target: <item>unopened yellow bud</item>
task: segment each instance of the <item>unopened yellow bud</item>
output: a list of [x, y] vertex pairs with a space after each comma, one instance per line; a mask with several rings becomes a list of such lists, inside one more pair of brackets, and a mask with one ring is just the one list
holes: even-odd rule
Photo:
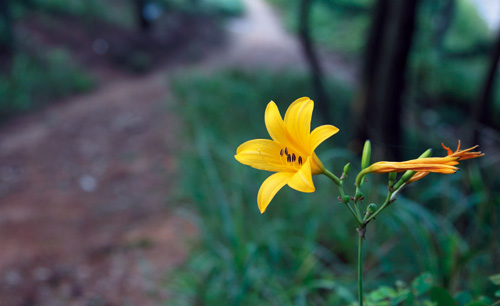
[[[405, 183], [409, 181], [416, 173], [416, 171], [410, 170], [404, 173], [400, 180], [400, 182]], [[420, 157], [419, 155], [419, 159], [421, 158], [425, 158], [430, 157], [432, 153], [432, 149], [427, 149]]]

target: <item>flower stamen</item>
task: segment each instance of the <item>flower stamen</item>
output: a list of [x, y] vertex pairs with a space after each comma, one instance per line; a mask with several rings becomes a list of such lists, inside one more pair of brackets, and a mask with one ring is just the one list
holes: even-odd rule
[[283, 147], [285, 148], [280, 149], [280, 160], [282, 165], [291, 166], [296, 170], [300, 169], [304, 162], [304, 158], [300, 155], [293, 152], [288, 149], [288, 147]]

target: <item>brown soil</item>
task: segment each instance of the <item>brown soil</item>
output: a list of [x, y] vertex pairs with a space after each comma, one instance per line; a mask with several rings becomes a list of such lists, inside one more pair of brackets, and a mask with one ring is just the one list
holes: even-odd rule
[[[172, 40], [156, 40], [152, 45], [138, 37], [121, 36], [130, 50], [147, 51], [153, 61], [149, 73], [136, 76], [117, 68], [112, 59], [121, 57], [115, 51], [124, 48], [115, 30], [101, 28], [100, 37], [112, 43], [107, 59], [93, 53], [90, 46], [98, 37], [81, 30], [70, 20], [63, 21], [77, 30], [66, 33], [63, 27], [51, 27], [55, 33], [39, 27], [32, 21], [23, 25], [25, 31], [30, 31], [39, 43], [50, 45], [65, 44], [84, 65], [94, 72], [102, 86], [92, 93], [59, 101], [46, 109], [11, 121], [0, 128], [0, 305], [157, 305], [166, 299], [161, 279], [167, 276], [170, 268], [178, 266], [186, 257], [188, 242], [196, 237], [196, 228], [190, 221], [176, 213], [180, 205], [173, 195], [180, 175], [175, 154], [182, 142], [178, 137], [183, 124], [176, 119], [164, 71], [175, 73], [175, 67], [193, 66], [193, 61], [209, 53], [211, 57], [196, 67], [206, 69], [217, 69], [222, 66], [235, 65], [251, 67], [295, 67], [302, 69], [300, 49], [295, 39], [285, 32], [272, 10], [261, 0], [246, 0], [248, 14], [227, 25], [229, 38], [223, 49], [214, 50], [214, 44], [202, 45], [208, 41], [221, 43], [220, 33], [213, 36], [206, 26], [200, 32], [193, 30], [187, 37], [199, 35], [208, 39], [196, 39], [196, 44], [171, 44]], [[349, 70], [341, 69], [349, 79], [353, 75]]]
[[144, 305], [146, 301], [154, 301], [162, 296], [149, 296], [157, 291], [156, 285], [161, 275], [154, 270], [160, 266], [163, 271], [179, 263], [186, 255], [185, 242], [197, 232], [191, 223], [175, 214], [175, 203], [168, 197], [177, 179], [178, 171], [174, 155], [178, 141], [179, 124], [168, 108], [168, 92], [163, 74], [154, 74], [147, 77], [132, 79], [109, 85], [97, 91], [11, 123], [0, 131], [0, 178], [1, 182], [0, 229], [0, 293], [2, 305], [55, 305], [64, 301], [119, 305], [128, 302]]
[[[189, 23], [183, 30], [173, 31], [159, 40], [154, 32], [145, 37], [110, 26], [102, 26], [98, 37], [74, 20], [56, 18], [49, 22], [58, 25], [46, 28], [34, 18], [20, 25], [20, 30], [29, 34], [38, 45], [48, 47], [63, 45], [99, 80], [100, 87], [91, 93], [58, 101], [44, 110], [11, 120], [0, 128], [0, 305], [157, 305], [166, 299], [161, 282], [169, 269], [178, 265], [186, 256], [189, 241], [196, 236], [196, 228], [190, 221], [176, 214], [177, 204], [172, 195], [179, 175], [175, 153], [179, 149], [181, 125], [173, 112], [165, 72], [199, 58], [219, 44], [219, 38], [211, 38], [214, 29], [211, 23], [183, 21]], [[144, 74], [135, 76], [126, 64], [127, 56], [143, 51], [151, 61]], [[109, 52], [104, 55], [95, 54], [90, 46], [99, 37], [110, 42]], [[195, 57], [186, 55], [192, 48], [199, 50], [201, 45], [203, 50]]]

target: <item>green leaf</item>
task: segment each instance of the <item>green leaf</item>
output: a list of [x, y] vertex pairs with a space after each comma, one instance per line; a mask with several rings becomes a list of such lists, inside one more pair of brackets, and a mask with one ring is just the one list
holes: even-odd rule
[[468, 303], [464, 306], [488, 306], [488, 304], [481, 302], [471, 302], [469, 303]]
[[496, 285], [500, 285], [500, 274], [497, 274], [489, 276], [490, 281], [494, 283]]
[[406, 300], [406, 305], [411, 306], [415, 305], [414, 304], [414, 297], [413, 292], [410, 291], [407, 295]]
[[444, 289], [436, 286], [431, 288], [429, 293], [432, 301], [437, 303], [437, 305], [435, 306], [447, 306], [458, 305], [457, 301], [454, 300], [453, 297]]
[[455, 297], [458, 302], [460, 306], [464, 306], [468, 303], [472, 301], [473, 299], [470, 293], [468, 292], [461, 292], [457, 294], [456, 297]]
[[493, 294], [497, 297], [500, 297], [500, 290], [498, 290]]
[[434, 281], [432, 275], [429, 273], [424, 273], [418, 277], [412, 282], [412, 286], [415, 290], [416, 297], [427, 292], [433, 285]]

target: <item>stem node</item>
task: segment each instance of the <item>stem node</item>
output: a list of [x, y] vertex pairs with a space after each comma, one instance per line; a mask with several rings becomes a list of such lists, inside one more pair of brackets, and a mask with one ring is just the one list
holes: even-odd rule
[[356, 229], [357, 232], [359, 236], [363, 238], [364, 239], [365, 239], [366, 229], [366, 227], [365, 227], [367, 223], [364, 223], [367, 221], [363, 221], [364, 225], [361, 227]]

